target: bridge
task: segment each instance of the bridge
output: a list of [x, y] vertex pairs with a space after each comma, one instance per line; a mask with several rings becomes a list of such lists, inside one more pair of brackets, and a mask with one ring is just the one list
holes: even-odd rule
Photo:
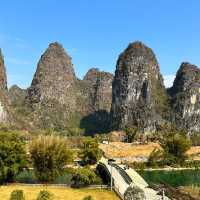
[[[125, 165], [117, 164], [113, 162], [111, 162], [107, 159], [106, 158], [102, 158], [99, 162], [97, 166], [97, 170], [102, 177], [106, 184], [112, 184], [113, 188], [113, 189], [122, 200], [171, 200], [167, 197], [162, 195], [158, 195], [158, 191], [152, 190], [154, 189], [149, 188], [149, 186], [146, 182], [134, 169], [126, 167]], [[111, 173], [112, 175], [112, 182], [111, 179]]]

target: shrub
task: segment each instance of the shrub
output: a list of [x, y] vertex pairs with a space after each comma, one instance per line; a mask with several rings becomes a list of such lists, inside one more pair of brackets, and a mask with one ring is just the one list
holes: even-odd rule
[[135, 128], [125, 128], [125, 130], [124, 130], [126, 134], [127, 142], [130, 143], [134, 142], [136, 135], [138, 130]]
[[53, 200], [53, 195], [49, 192], [45, 190], [44, 190], [40, 191], [40, 193], [38, 195], [36, 200]]
[[85, 197], [84, 196], [83, 200], [94, 200], [92, 196], [90, 195]]
[[23, 190], [15, 190], [11, 193], [10, 200], [25, 200], [25, 196], [24, 195]]
[[158, 162], [162, 160], [163, 160], [163, 151], [159, 149], [155, 148], [151, 153], [149, 157], [147, 162], [147, 166], [154, 167], [158, 167]]
[[36, 178], [33, 170], [26, 170], [19, 173], [19, 174], [15, 176], [14, 180], [15, 182], [24, 183], [28, 183], [30, 184], [37, 183], [37, 179]]
[[66, 141], [60, 137], [50, 135], [52, 136], [40, 136], [36, 139], [32, 141], [30, 145], [30, 149], [31, 159], [32, 159], [35, 172], [36, 176], [37, 177], [39, 181], [46, 182], [53, 181], [56, 177], [60, 175], [63, 170], [64, 166], [68, 163], [72, 161], [73, 156], [71, 151], [67, 149]]
[[63, 173], [54, 180], [53, 183], [58, 184], [62, 184], [71, 185], [72, 173], [72, 172], [65, 171], [64, 173]]
[[192, 133], [190, 136], [191, 141], [193, 146], [200, 146], [200, 133]]
[[[143, 170], [147, 168], [147, 163], [145, 162], [132, 162], [134, 163], [130, 163], [129, 166], [137, 170]], [[149, 167], [149, 166], [148, 165], [148, 167]]]
[[163, 158], [163, 163], [167, 165], [178, 164], [182, 164], [185, 160], [187, 158], [186, 153], [190, 148], [191, 146], [191, 142], [189, 138], [187, 137], [186, 133], [182, 132], [172, 128], [165, 134], [163, 136], [160, 140], [160, 144], [164, 152], [163, 151], [164, 160]]
[[144, 191], [142, 189], [135, 185], [131, 186], [133, 187], [128, 187], [124, 194], [125, 199], [131, 199], [138, 200], [142, 200], [146, 199], [145, 196]]
[[9, 182], [13, 181], [14, 176], [18, 174], [25, 166], [26, 168], [26, 163], [27, 159], [26, 158], [26, 154], [24, 142], [22, 138], [17, 134], [13, 132], [8, 132], [4, 133], [0, 132], [0, 183]]
[[100, 159], [102, 155], [102, 151], [99, 148], [99, 147], [98, 143], [96, 139], [88, 138], [84, 141], [83, 147], [81, 153], [81, 157], [82, 159], [85, 164], [94, 164]]
[[79, 168], [81, 169], [77, 169], [72, 178], [72, 186], [77, 188], [82, 187], [93, 184], [99, 184], [101, 183], [101, 179], [95, 174], [95, 172], [88, 168]]

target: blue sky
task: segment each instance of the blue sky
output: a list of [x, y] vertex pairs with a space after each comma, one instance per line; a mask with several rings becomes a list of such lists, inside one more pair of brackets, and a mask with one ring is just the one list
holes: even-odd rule
[[28, 87], [32, 80], [39, 58], [50, 42], [57, 41], [62, 43], [67, 52], [72, 56], [75, 70], [78, 77], [82, 78], [89, 68], [93, 67], [97, 67], [105, 71], [114, 72], [116, 63], [118, 56], [127, 46], [131, 42], [137, 40], [143, 41], [147, 45], [153, 49], [160, 64], [161, 72], [170, 83], [182, 61], [187, 61], [200, 66], [200, 0], [103, 0], [34, 0], [30, 1], [24, 0], [10, 1], [12, 0], [1, 1], [0, 24], [0, 48], [2, 48], [6, 64], [8, 79], [8, 85], [17, 84], [24, 88]]

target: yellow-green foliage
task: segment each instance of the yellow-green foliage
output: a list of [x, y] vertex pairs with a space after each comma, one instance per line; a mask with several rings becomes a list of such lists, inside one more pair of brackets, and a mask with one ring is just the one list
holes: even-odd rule
[[23, 190], [15, 190], [11, 193], [10, 200], [25, 200], [25, 196], [24, 195]]
[[29, 148], [34, 168], [37, 178], [41, 181], [53, 181], [62, 171], [66, 164], [72, 161], [73, 157], [72, 151], [69, 150], [65, 139], [58, 136], [51, 135], [47, 135], [47, 136], [42, 135], [40, 136], [39, 136], [31, 142]]
[[99, 145], [97, 140], [89, 137], [86, 139], [85, 139], [82, 150], [81, 155], [82, 158], [85, 164], [94, 164], [101, 158], [102, 154], [102, 152], [100, 148], [99, 150]]
[[0, 134], [0, 183], [9, 182], [9, 181], [13, 181], [14, 176], [20, 172], [26, 165], [27, 163], [25, 147], [23, 139], [19, 135], [14, 132], [5, 132], [1, 131]]
[[73, 176], [72, 179], [73, 184], [71, 185], [74, 187], [78, 187], [76, 188], [83, 187], [89, 185], [96, 184], [100, 184], [102, 183], [100, 178], [96, 175], [94, 171], [87, 167], [83, 167], [85, 168], [80, 168], [76, 170], [75, 171]]
[[53, 194], [52, 194], [46, 190], [44, 190], [40, 191], [40, 193], [38, 195], [37, 200], [53, 200]]
[[84, 196], [83, 200], [93, 200], [92, 196], [90, 195], [89, 195], [85, 197]]

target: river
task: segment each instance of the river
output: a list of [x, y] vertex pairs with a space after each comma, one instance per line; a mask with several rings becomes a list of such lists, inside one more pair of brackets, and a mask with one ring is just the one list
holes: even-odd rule
[[148, 171], [144, 171], [142, 170], [137, 172], [149, 183], [149, 184], [154, 183], [156, 184], [164, 182], [174, 187], [183, 186], [192, 186], [190, 185], [200, 186], [200, 170], [198, 169], [189, 169], [185, 170], [178, 170], [168, 171], [160, 170]]

